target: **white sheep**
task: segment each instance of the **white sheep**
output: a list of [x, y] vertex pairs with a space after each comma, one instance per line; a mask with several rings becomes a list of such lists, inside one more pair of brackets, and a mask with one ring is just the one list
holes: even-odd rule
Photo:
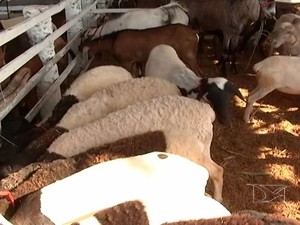
[[67, 90], [66, 90], [61, 99], [52, 112], [52, 114], [42, 120], [39, 125], [41, 125], [48, 129], [54, 126], [62, 117], [67, 111], [70, 108], [75, 104], [79, 102], [83, 101], [90, 97], [94, 92], [110, 85], [111, 84], [127, 80], [133, 78], [131, 74], [126, 70], [123, 67], [111, 65], [106, 65], [102, 66], [99, 66], [91, 69], [82, 74], [75, 79]]
[[274, 49], [278, 48], [283, 45], [283, 54], [286, 55], [299, 56], [300, 54], [300, 16], [296, 14], [291, 13], [287, 13], [279, 17], [274, 26], [273, 30], [270, 34], [270, 37], [272, 41], [271, 45], [270, 54], [271, 56], [273, 53]]
[[[154, 131], [163, 131], [166, 142], [171, 144], [167, 145], [165, 151], [182, 155], [202, 165], [208, 169], [215, 186], [214, 198], [220, 201], [222, 200], [223, 172], [223, 168], [217, 165], [210, 157], [210, 147], [213, 134], [212, 123], [215, 119], [215, 114], [210, 105], [204, 102], [180, 96], [164, 96], [136, 103], [116, 112], [112, 112], [102, 119], [71, 130], [57, 138], [48, 149], [48, 152], [58, 154], [65, 157], [71, 157], [95, 147], [114, 142], [120, 139], [126, 138]], [[171, 131], [177, 129], [185, 131], [190, 138], [181, 131], [179, 135], [175, 135]], [[186, 143], [186, 139], [192, 144], [187, 147], [182, 147], [182, 142]]]
[[165, 80], [158, 78], [143, 77], [128, 80], [110, 85], [96, 92], [89, 98], [72, 106], [56, 126], [70, 130], [102, 118], [108, 114], [126, 107], [137, 102], [161, 96], [170, 95], [181, 95], [179, 90], [176, 85]]
[[161, 44], [155, 47], [150, 52], [145, 69], [145, 77], [157, 77], [168, 80], [176, 84], [180, 87], [183, 95], [200, 100], [203, 97], [209, 101], [210, 101], [216, 113], [218, 119], [220, 123], [225, 124], [229, 123], [229, 114], [230, 98], [232, 95], [236, 95], [243, 100], [245, 100], [236, 86], [223, 77], [207, 78], [202, 78], [198, 76], [183, 63], [177, 54], [174, 48], [168, 45]]
[[72, 95], [77, 97], [81, 101], [85, 100], [92, 95], [95, 91], [114, 83], [130, 79], [132, 79], [132, 75], [126, 70], [122, 67], [111, 65], [105, 65], [103, 66], [99, 66], [91, 69], [82, 74], [75, 80], [64, 94], [65, 95]]
[[258, 85], [255, 89], [251, 91], [248, 97], [247, 104], [244, 114], [243, 118], [246, 123], [250, 123], [250, 115], [253, 110], [253, 104], [257, 101], [265, 96], [274, 90], [289, 94], [300, 94], [300, 78], [299, 74], [300, 68], [300, 57], [290, 56], [271, 56], [254, 65], [253, 69], [256, 73]]
[[[229, 216], [230, 212], [218, 202], [209, 197], [205, 196], [205, 188], [208, 178], [208, 171], [203, 167], [183, 157], [174, 154], [159, 152], [154, 152], [142, 155], [113, 160], [95, 165], [47, 186], [32, 194], [24, 200], [10, 221], [16, 225], [25, 225], [24, 221], [34, 224], [95, 224], [106, 224], [108, 219], [111, 224], [118, 224], [117, 220], [123, 224], [143, 224], [156, 225], [171, 222], [186, 221]], [[136, 222], [127, 222], [132, 219]]]

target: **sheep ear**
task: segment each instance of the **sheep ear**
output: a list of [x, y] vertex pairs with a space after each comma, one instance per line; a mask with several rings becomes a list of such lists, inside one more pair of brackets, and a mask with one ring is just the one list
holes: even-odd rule
[[241, 99], [242, 101], [246, 102], [246, 101], [243, 96], [241, 92], [239, 90], [233, 83], [229, 82], [227, 82], [226, 85], [225, 90], [233, 94], [234, 95], [235, 95]]
[[187, 90], [178, 86], [177, 86], [180, 91], [182, 96], [186, 97], [188, 94]]

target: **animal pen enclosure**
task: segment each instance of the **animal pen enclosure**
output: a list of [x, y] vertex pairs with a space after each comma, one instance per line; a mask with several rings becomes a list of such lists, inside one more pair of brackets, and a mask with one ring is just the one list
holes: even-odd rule
[[[38, 54], [43, 63], [43, 67], [27, 82], [24, 88], [22, 88], [15, 93], [15, 96], [11, 96], [2, 100], [0, 107], [0, 122], [36, 85], [39, 92], [39, 101], [28, 113], [25, 118], [30, 122], [40, 111], [44, 116], [50, 113], [60, 98], [61, 94], [59, 88], [63, 81], [72, 73], [79, 73], [83, 68], [77, 66], [81, 64], [81, 55], [77, 55], [74, 59], [70, 60], [68, 67], [60, 74], [58, 74], [56, 63], [71, 49], [76, 53], [80, 42], [80, 36], [81, 32], [96, 21], [107, 9], [111, 5], [113, 1], [94, 1], [66, 0], [56, 4], [44, 5], [31, 5], [21, 6], [15, 5], [8, 7], [2, 6], [0, 11], [3, 13], [14, 12], [22, 12], [24, 16], [24, 20], [8, 29], [4, 30], [0, 33], [0, 46], [3, 46], [16, 37], [26, 32], [29, 36], [32, 47], [16, 58], [2, 67], [0, 70], [1, 75], [0, 79], [0, 83], [9, 78], [16, 72], [27, 62]], [[57, 29], [52, 30], [52, 24], [51, 17], [65, 10], [66, 23]], [[53, 49], [55, 40], [67, 31], [68, 44], [56, 54]], [[121, 9], [110, 9], [109, 12], [121, 12]], [[47, 1], [53, 3], [54, 1]]]
[[[266, 98], [259, 106], [253, 124], [247, 125], [241, 121], [244, 103], [236, 100], [237, 107], [234, 108], [234, 120], [230, 127], [225, 128], [218, 123], [214, 123], [214, 139], [211, 146], [212, 156], [224, 169], [224, 204], [232, 213], [246, 208], [263, 212], [281, 214], [289, 218], [300, 219], [299, 205], [300, 201], [300, 192], [299, 179], [300, 175], [299, 138], [300, 134], [299, 113], [299, 96], [291, 96], [280, 93], [275, 93]], [[107, 12], [122, 12], [126, 9], [107, 9], [108, 5], [100, 2], [88, 1], [83, 0], [84, 4], [79, 11], [70, 9], [74, 14], [70, 15], [67, 23], [52, 33], [21, 56], [17, 58], [0, 70], [2, 80], [9, 76], [26, 62], [56, 38], [68, 30], [69, 41], [67, 46], [48, 61], [40, 71], [28, 81], [26, 88], [22, 89], [14, 100], [0, 109], [0, 120], [36, 85], [41, 81], [46, 74], [51, 75], [51, 69], [62, 56], [67, 53], [69, 48], [76, 50], [80, 31], [85, 29], [89, 24], [97, 19], [100, 13]], [[60, 12], [65, 9], [72, 3], [79, 3], [81, 1], [67, 0], [51, 6], [43, 12], [0, 34], [0, 41], [1, 45], [21, 33], [26, 31], [45, 19]], [[255, 77], [248, 63], [253, 49], [249, 50], [243, 55], [238, 63], [240, 74], [233, 76], [229, 79], [239, 85], [246, 97], [248, 90], [254, 89]], [[63, 72], [41, 99], [39, 103], [26, 117], [29, 121], [36, 115], [42, 106], [63, 81], [67, 77], [74, 71], [85, 69], [76, 67], [81, 61], [81, 56], [77, 55], [70, 63], [69, 67]], [[102, 153], [88, 155], [79, 160], [84, 164], [101, 162], [116, 157], [117, 153], [112, 157], [112, 150], [120, 151], [129, 146], [134, 148], [134, 142], [130, 139], [121, 141], [108, 147], [102, 147]], [[211, 76], [217, 76], [212, 57], [207, 57], [205, 53], [211, 53], [211, 45], [204, 44], [204, 52], [200, 53], [198, 57], [199, 65]], [[26, 182], [15, 192], [16, 196], [22, 192], [22, 188], [27, 187], [32, 183], [42, 183], [41, 178], [46, 176], [50, 177], [54, 175], [40, 169], [26, 186]], [[263, 200], [267, 197], [276, 196], [277, 191], [285, 191], [283, 195], [278, 195], [278, 199], [269, 199], [269, 202]], [[267, 196], [259, 196], [261, 189], [269, 191]], [[257, 53], [251, 63], [261, 60]], [[153, 7], [158, 1], [150, 1], [154, 5], [148, 4]], [[65, 170], [73, 168], [66, 164]], [[51, 165], [59, 165], [58, 161]], [[100, 157], [104, 155], [104, 159]]]

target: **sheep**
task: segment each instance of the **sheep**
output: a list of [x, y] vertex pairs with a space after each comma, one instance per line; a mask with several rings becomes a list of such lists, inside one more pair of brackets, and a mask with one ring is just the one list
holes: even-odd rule
[[[220, 201], [222, 200], [223, 172], [223, 168], [216, 164], [210, 157], [210, 146], [213, 134], [212, 127], [212, 123], [215, 119], [215, 114], [210, 105], [204, 102], [180, 96], [164, 96], [144, 101], [128, 106], [124, 109], [111, 113], [102, 119], [95, 121], [84, 126], [73, 129], [57, 138], [49, 147], [47, 153], [54, 153], [64, 157], [71, 157], [87, 151], [89, 149], [109, 143], [114, 142], [120, 139], [125, 138], [153, 131], [160, 130], [164, 132], [166, 140], [171, 139], [170, 130], [175, 129], [181, 129], [188, 130], [189, 135], [195, 138], [194, 145], [188, 153], [185, 153], [192, 160], [207, 168], [213, 181], [215, 189], [214, 198]], [[184, 153], [185, 149], [175, 148], [166, 148], [166, 151], [171, 152], [178, 151], [179, 155]]]
[[290, 23], [294, 21], [292, 20], [299, 18], [299, 17], [300, 16], [295, 13], [286, 13], [282, 15], [281, 15], [276, 22], [273, 29], [276, 30], [280, 27], [281, 24], [286, 22], [290, 22]]
[[[79, 76], [71, 85], [64, 94], [60, 102], [55, 107], [50, 117], [45, 121], [43, 121], [35, 127], [26, 132], [14, 137], [10, 141], [5, 143], [1, 148], [1, 163], [2, 163], [0, 171], [0, 178], [7, 176], [8, 174], [17, 170], [32, 161], [37, 156], [31, 152], [28, 156], [26, 148], [25, 147], [30, 143], [29, 149], [40, 148], [44, 146], [48, 147], [56, 137], [66, 130], [65, 129], [54, 127], [53, 126], [58, 123], [63, 116], [71, 106], [91, 96], [96, 90], [100, 90], [109, 85], [115, 83], [127, 80], [132, 78], [131, 74], [121, 67], [108, 65], [110, 66], [100, 66], [92, 69]], [[13, 146], [10, 142], [15, 143]], [[15, 167], [12, 165], [18, 165]]]
[[[123, 220], [119, 222], [126, 224], [160, 224], [168, 222], [184, 221], [199, 219], [206, 219], [218, 217], [229, 216], [230, 212], [218, 202], [209, 197], [205, 196], [205, 188], [208, 178], [208, 171], [203, 167], [183, 157], [174, 154], [158, 152], [154, 152], [146, 154], [132, 157], [117, 159], [95, 165], [45, 187], [26, 198], [13, 216], [10, 221], [15, 225], [56, 224], [85, 224], [89, 221], [96, 221], [92, 224], [103, 224], [107, 220], [105, 216], [100, 216], [108, 213], [110, 207], [119, 206], [123, 203], [122, 211], [135, 222], [129, 223]], [[142, 214], [143, 215], [144, 223], [136, 223], [140, 218], [137, 217]], [[62, 198], [56, 193], [64, 193]], [[115, 220], [111, 214], [110, 220]], [[106, 182], [98, 182], [102, 180]]]
[[[51, 125], [47, 126], [48, 128], [53, 126], [53, 125], [57, 124], [62, 117], [67, 111], [72, 106], [77, 103], [85, 100], [91, 96], [95, 92], [111, 84], [127, 80], [133, 78], [131, 74], [123, 68], [118, 66], [110, 65], [105, 65], [103, 66], [99, 66], [91, 69], [82, 74], [74, 80], [70, 86], [65, 92], [62, 98], [53, 111], [51, 117], [47, 119], [48, 124], [51, 119]], [[60, 112], [61, 108], [63, 110]]]
[[[8, 143], [4, 144], [5, 151], [2, 149], [2, 156], [0, 162], [5, 163], [0, 169], [0, 177], [4, 177], [20, 168], [20, 166], [24, 166], [37, 159], [41, 152], [51, 144], [53, 140], [66, 131], [83, 125], [103, 117], [109, 113], [123, 108], [136, 102], [161, 96], [170, 95], [180, 95], [180, 92], [176, 85], [164, 80], [157, 78], [136, 78], [113, 84], [98, 91], [87, 100], [76, 104], [68, 110], [59, 123], [52, 129], [48, 131], [35, 141], [31, 142], [29, 146], [19, 154], [21, 149], [15, 149], [15, 146]], [[11, 139], [20, 147], [25, 148], [31, 138], [32, 137], [36, 138], [46, 131], [37, 128]], [[33, 133], [38, 131], [38, 134]], [[15, 151], [17, 155], [13, 154]], [[26, 141], [24, 144], [24, 138]]]
[[270, 37], [272, 41], [269, 55], [273, 54], [274, 49], [278, 48], [283, 45], [283, 54], [286, 55], [299, 56], [300, 54], [300, 16], [296, 14], [290, 13], [286, 13], [288, 14], [282, 14], [276, 22], [272, 31], [269, 36]]
[[189, 97], [198, 99], [205, 97], [212, 105], [216, 113], [219, 123], [227, 125], [229, 122], [229, 114], [230, 98], [232, 94], [236, 95], [244, 101], [243, 95], [240, 92], [236, 86], [223, 77], [209, 78], [203, 78], [199, 77], [183, 63], [176, 53], [175, 49], [168, 45], [158, 45], [151, 50], [145, 69], [145, 77], [157, 77], [168, 80], [175, 83], [182, 89], [182, 93]]
[[271, 56], [257, 63], [253, 66], [253, 70], [255, 71], [257, 78], [258, 85], [255, 89], [251, 91], [248, 97], [247, 104], [245, 109], [243, 118], [246, 123], [249, 123], [250, 121], [249, 117], [252, 112], [254, 103], [268, 94], [274, 90], [289, 94], [300, 94], [300, 78], [298, 72], [300, 69], [300, 58], [293, 56]]
[[66, 91], [64, 95], [73, 95], [77, 97], [79, 101], [85, 100], [92, 95], [95, 91], [114, 83], [130, 79], [132, 78], [132, 75], [127, 71], [121, 67], [112, 65], [105, 65], [103, 66], [96, 67], [87, 71], [81, 75], [71, 84], [70, 88]]
[[79, 127], [104, 117], [108, 114], [140, 101], [167, 95], [180, 95], [180, 92], [176, 85], [160, 78], [143, 77], [141, 78], [137, 78], [113, 84], [101, 90], [94, 93], [90, 98], [71, 107], [68, 111], [56, 126], [69, 130]]

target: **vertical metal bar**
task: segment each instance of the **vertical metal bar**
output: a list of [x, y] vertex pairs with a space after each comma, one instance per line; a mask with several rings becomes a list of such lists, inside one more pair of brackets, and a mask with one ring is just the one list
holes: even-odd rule
[[[27, 31], [28, 37], [29, 35], [29, 40], [32, 45], [39, 43], [45, 39], [49, 35], [53, 32], [53, 27], [51, 17], [49, 17], [44, 20], [36, 25], [32, 28]], [[58, 69], [56, 63], [51, 69], [40, 81], [37, 86], [37, 93], [39, 100], [43, 96], [54, 82], [59, 76]], [[41, 109], [40, 113], [43, 118], [51, 114], [55, 106], [61, 98], [61, 92], [59, 86], [51, 98]], [[23, 14], [26, 19], [33, 17], [39, 14], [48, 9], [48, 6], [44, 5], [34, 5], [30, 6], [26, 6], [23, 10]], [[38, 54], [41, 60], [44, 65], [55, 55], [54, 42], [47, 46]]]

